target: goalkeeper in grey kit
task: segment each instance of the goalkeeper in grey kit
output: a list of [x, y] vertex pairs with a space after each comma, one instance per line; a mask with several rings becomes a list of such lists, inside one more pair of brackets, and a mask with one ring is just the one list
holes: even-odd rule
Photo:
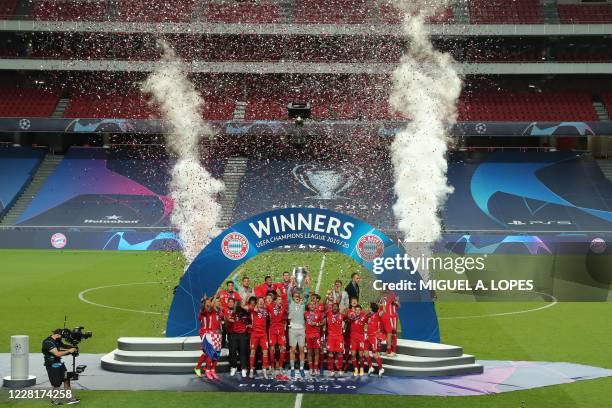
[[305, 362], [305, 332], [306, 328], [304, 315], [310, 294], [310, 277], [308, 274], [304, 280], [305, 289], [303, 297], [298, 289], [294, 289], [293, 295], [288, 296], [288, 313], [289, 327], [288, 332], [289, 336], [290, 360], [291, 378], [295, 378], [295, 358], [296, 348], [299, 348], [299, 370], [301, 378], [305, 378], [304, 364]]

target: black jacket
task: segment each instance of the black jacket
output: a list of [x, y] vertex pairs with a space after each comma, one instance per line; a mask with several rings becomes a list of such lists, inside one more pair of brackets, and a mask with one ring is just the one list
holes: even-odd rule
[[348, 294], [349, 298], [349, 300], [353, 298], [357, 298], [358, 301], [360, 292], [359, 285], [354, 283], [351, 281], [346, 287], [345, 289]]

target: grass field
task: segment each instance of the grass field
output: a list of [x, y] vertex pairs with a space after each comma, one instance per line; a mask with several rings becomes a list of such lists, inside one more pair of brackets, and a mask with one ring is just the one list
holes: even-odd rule
[[[166, 313], [171, 299], [171, 289], [177, 283], [182, 271], [182, 260], [174, 254], [158, 252], [32, 251], [0, 251], [0, 271], [3, 275], [0, 290], [0, 307], [2, 314], [0, 325], [0, 350], [8, 353], [9, 335], [18, 333], [27, 334], [31, 337], [31, 346], [47, 335], [50, 329], [62, 325], [67, 314], [69, 326], [82, 325], [94, 332], [94, 337], [81, 345], [85, 353], [105, 353], [115, 348], [116, 338], [120, 336], [161, 336], [165, 326]], [[463, 345], [465, 350], [481, 359], [565, 361], [612, 368], [612, 302], [561, 302], [546, 309], [520, 314], [462, 319], [456, 318], [526, 310], [543, 306], [543, 302], [439, 302], [437, 306], [443, 343]], [[612, 378], [489, 396], [452, 398], [316, 395], [305, 395], [302, 407], [330, 406], [373, 407], [388, 405], [424, 407], [507, 407], [610, 407]], [[209, 406], [243, 405], [245, 395], [221, 393], [133, 392], [102, 392], [84, 391], [79, 393], [86, 406], [134, 407], [139, 406], [184, 406], [188, 404], [205, 404]], [[316, 279], [324, 253], [307, 253], [296, 251], [288, 253], [267, 253], [244, 265], [244, 272], [253, 278], [271, 274], [276, 278], [294, 265], [308, 264]], [[353, 262], [336, 253], [325, 253], [325, 264], [320, 286], [323, 293], [338, 276], [346, 283], [351, 272], [360, 269]], [[293, 406], [295, 395], [273, 394], [248, 394], [248, 407], [282, 407]], [[9, 402], [5, 390], [0, 395], [0, 403], [19, 407], [47, 405], [43, 402]], [[529, 268], [529, 258], [496, 259], [498, 266], [519, 264]], [[82, 291], [86, 300], [95, 304], [86, 303], [78, 298]], [[365, 286], [370, 278], [364, 273]], [[543, 262], [540, 257], [531, 262]]]

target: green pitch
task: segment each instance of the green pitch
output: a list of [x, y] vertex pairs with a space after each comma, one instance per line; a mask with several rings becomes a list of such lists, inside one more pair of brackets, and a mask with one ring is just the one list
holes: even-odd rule
[[[115, 348], [117, 336], [162, 336], [173, 289], [182, 274], [183, 262], [177, 254], [157, 252], [40, 251], [0, 251], [0, 271], [2, 278], [0, 289], [0, 350], [7, 353], [10, 334], [28, 334], [31, 339], [31, 350], [36, 351], [38, 341], [48, 335], [49, 330], [62, 325], [66, 314], [69, 326], [82, 325], [94, 332], [94, 337], [81, 344], [85, 353], [105, 353]], [[443, 343], [462, 345], [465, 351], [481, 359], [565, 361], [612, 368], [612, 337], [610, 331], [612, 316], [612, 304], [608, 302], [560, 303], [541, 310], [518, 314], [460, 319], [456, 317], [477, 316], [524, 311], [548, 305], [542, 302], [439, 302], [437, 306]], [[488, 396], [448, 398], [371, 396], [305, 395], [302, 407], [330, 406], [374, 407], [387, 405], [425, 407], [556, 407], [608, 407], [612, 378]], [[325, 260], [319, 290], [324, 293], [338, 276], [345, 283], [353, 271], [362, 271], [358, 265], [336, 253], [291, 251], [263, 254], [244, 265], [241, 272], [257, 280], [268, 274], [277, 279], [294, 265], [308, 265], [316, 283], [324, 256]], [[89, 406], [139, 407], [164, 406], [169, 407], [202, 404], [209, 406], [243, 405], [245, 396], [231, 393], [123, 392], [80, 392], [83, 403]], [[295, 395], [248, 394], [248, 406], [269, 408], [293, 406]], [[542, 258], [518, 258], [511, 256], [497, 256], [495, 261], [498, 268], [542, 262]], [[0, 403], [19, 407], [48, 405], [48, 402], [9, 402], [5, 390], [0, 395]], [[373, 279], [363, 272], [363, 288]], [[375, 292], [364, 290], [364, 298], [375, 298]]]

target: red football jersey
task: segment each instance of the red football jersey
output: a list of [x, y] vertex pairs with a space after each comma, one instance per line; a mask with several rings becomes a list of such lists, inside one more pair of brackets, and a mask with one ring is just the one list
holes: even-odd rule
[[198, 319], [201, 325], [200, 330], [201, 333], [220, 331], [221, 325], [221, 313], [214, 309], [210, 309], [200, 313]]
[[287, 308], [283, 305], [279, 306], [274, 303], [266, 305], [267, 311], [269, 315], [270, 321], [270, 328], [281, 328], [284, 330], [287, 324]]
[[221, 306], [225, 311], [228, 307], [228, 303], [227, 305], [229, 298], [234, 299], [234, 301], [240, 301], [242, 300], [238, 292], [234, 291], [230, 292], [226, 290], [223, 290], [219, 292], [220, 302], [221, 302]]
[[265, 307], [255, 310], [251, 310], [252, 332], [259, 334], [265, 334], [267, 330], [267, 321], [268, 313]]
[[396, 303], [397, 298], [395, 294], [390, 294], [392, 295], [387, 295], [383, 300], [384, 309], [385, 313], [385, 317], [392, 318], [397, 318], [398, 316], [398, 307]]
[[367, 333], [368, 337], [374, 337], [378, 335], [378, 334], [381, 330], [381, 318], [379, 313], [371, 313], [371, 312], [367, 314]]
[[267, 295], [268, 291], [274, 291], [275, 289], [273, 284], [269, 286], [265, 283], [264, 283], [260, 285], [259, 285], [254, 288], [254, 292], [255, 296], [259, 298], [260, 297], [264, 298]]
[[352, 337], [363, 338], [364, 334], [365, 326], [368, 320], [366, 314], [362, 311], [358, 314], [352, 310], [347, 314], [350, 322], [350, 332]]
[[339, 313], [335, 314], [330, 310], [328, 310], [326, 318], [327, 318], [327, 328], [329, 337], [343, 337], [343, 323], [345, 316]]
[[283, 302], [286, 306], [288, 303], [288, 297], [292, 294], [294, 286], [291, 282], [286, 283], [282, 281], [280, 282], [273, 283], [273, 287], [281, 296], [283, 300]]
[[323, 314], [319, 310], [313, 311], [309, 310], [304, 313], [304, 315], [306, 326], [305, 333], [307, 338], [314, 337], [320, 337], [321, 330], [321, 326], [317, 325], [323, 321]]

